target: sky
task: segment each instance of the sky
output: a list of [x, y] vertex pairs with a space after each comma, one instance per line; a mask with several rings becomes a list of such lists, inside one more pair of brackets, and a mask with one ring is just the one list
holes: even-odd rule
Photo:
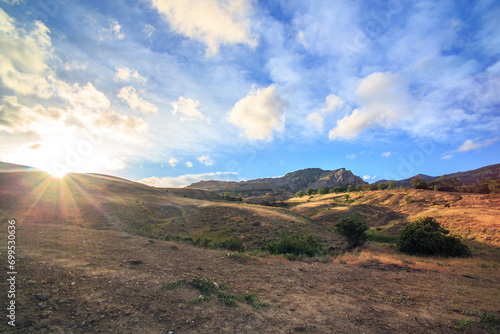
[[294, 0], [286, 1], [228, 0], [118, 0], [114, 1], [74, 0], [0, 0], [0, 161], [37, 167], [59, 177], [68, 172], [88, 172], [108, 174], [161, 187], [188, 185], [196, 181], [215, 179], [231, 181], [280, 176], [299, 169], [317, 167], [328, 170], [345, 168], [369, 182], [385, 179], [404, 179], [419, 173], [436, 176], [500, 163], [500, 2], [496, 1], [430, 1]]

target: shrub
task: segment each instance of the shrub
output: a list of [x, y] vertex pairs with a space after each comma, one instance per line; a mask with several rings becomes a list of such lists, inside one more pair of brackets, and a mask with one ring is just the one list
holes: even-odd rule
[[296, 191], [295, 197], [300, 197], [298, 198], [305, 196], [305, 192], [301, 190], [300, 189], [297, 193]]
[[354, 215], [348, 217], [344, 216], [340, 218], [340, 219], [335, 226], [335, 232], [343, 237], [347, 241], [348, 245], [351, 250], [363, 244], [367, 241], [367, 236], [366, 231], [369, 229], [366, 223], [362, 221]]
[[411, 183], [414, 189], [426, 189], [428, 188], [428, 184], [418, 175], [411, 180]]
[[261, 248], [267, 251], [272, 254], [288, 254], [312, 256], [319, 255], [323, 253], [323, 248], [320, 242], [310, 235], [304, 236], [289, 232], [291, 233], [281, 233], [281, 241], [269, 243]]
[[445, 229], [431, 217], [420, 218], [406, 226], [400, 233], [397, 246], [400, 251], [411, 255], [436, 255], [446, 257], [465, 257], [471, 255], [469, 248], [457, 238], [453, 236], [448, 236], [449, 231]]
[[221, 242], [215, 243], [214, 246], [216, 248], [226, 249], [231, 251], [235, 251], [244, 252], [245, 250], [243, 243], [240, 239], [236, 238], [232, 238]]
[[324, 188], [319, 188], [318, 190], [318, 194], [323, 195], [328, 193], [328, 190]]
[[407, 195], [404, 197], [404, 200], [406, 204], [410, 204], [413, 203], [413, 200], [411, 196]]
[[314, 195], [315, 193], [315, 191], [313, 189], [309, 188], [308, 188], [305, 193], [307, 194], [305, 195], [311, 196], [309, 195]]

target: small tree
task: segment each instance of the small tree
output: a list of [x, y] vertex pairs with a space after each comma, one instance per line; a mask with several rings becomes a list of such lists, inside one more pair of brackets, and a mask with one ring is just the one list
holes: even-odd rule
[[301, 197], [305, 196], [305, 192], [301, 190], [300, 189], [297, 193], [296, 191], [295, 197]]
[[349, 185], [347, 189], [348, 192], [352, 192], [356, 191], [356, 189], [354, 185]]
[[233, 198], [230, 192], [228, 191], [227, 190], [224, 194], [224, 199], [230, 201], [234, 200], [233, 199]]
[[352, 250], [366, 242], [368, 238], [366, 232], [369, 229], [366, 223], [358, 218], [354, 215], [346, 217], [346, 216], [341, 217], [335, 226], [335, 232], [343, 237], [348, 244], [350, 250]]
[[400, 233], [399, 240], [397, 246], [400, 251], [412, 255], [435, 255], [447, 257], [464, 257], [472, 255], [469, 248], [456, 237], [447, 235], [449, 231], [445, 229], [432, 217], [420, 218], [406, 226]]
[[314, 195], [315, 193], [315, 191], [313, 189], [309, 188], [306, 190], [306, 195]]
[[428, 187], [427, 181], [426, 183], [420, 176], [416, 176], [410, 181], [414, 189], [427, 189]]
[[323, 195], [328, 193], [328, 190], [324, 188], [319, 188], [318, 190], [318, 194]]

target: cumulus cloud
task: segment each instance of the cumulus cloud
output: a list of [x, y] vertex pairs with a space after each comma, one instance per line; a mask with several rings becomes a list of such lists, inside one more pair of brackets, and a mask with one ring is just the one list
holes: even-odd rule
[[348, 154], [346, 157], [346, 159], [355, 159], [357, 155], [358, 154], [352, 153], [354, 154]]
[[228, 114], [228, 120], [243, 131], [243, 135], [249, 140], [273, 140], [273, 132], [281, 132], [284, 130], [285, 122], [284, 108], [288, 103], [278, 95], [275, 84], [266, 88], [252, 89], [247, 96], [237, 102]]
[[16, 22], [0, 8], [0, 78], [3, 84], [7, 87], [22, 95], [35, 94], [42, 98], [50, 97], [53, 93], [50, 80], [43, 76], [50, 71], [47, 61], [53, 57], [53, 50], [49, 34], [50, 30], [40, 21], [36, 21], [32, 26], [31, 31], [16, 27]]
[[190, 168], [194, 166], [193, 165], [192, 162], [188, 161], [185, 163], [186, 167]]
[[127, 82], [133, 79], [140, 82], [146, 82], [146, 79], [139, 74], [137, 70], [133, 70], [127, 67], [123, 67], [119, 68], [117, 66], [116, 71], [116, 73], [114, 77], [114, 81], [122, 81]]
[[207, 155], [199, 157], [196, 159], [201, 163], [207, 166], [213, 166], [215, 163], [215, 161], [211, 159], [209, 159], [211, 158]]
[[380, 126], [386, 128], [390, 128], [396, 125], [402, 119], [409, 114], [410, 108], [410, 98], [407, 92], [407, 83], [398, 75], [388, 72], [382, 73], [378, 72], [372, 74], [361, 80], [355, 93], [359, 108], [352, 111], [352, 113], [337, 121], [336, 127], [329, 132], [329, 136], [330, 140], [345, 139], [352, 139], [358, 137], [361, 132], [370, 128]]
[[30, 108], [19, 103], [17, 96], [7, 96], [4, 97], [0, 106], [0, 131], [3, 131], [15, 134], [19, 134], [33, 132], [43, 136], [44, 135], [48, 135], [62, 125], [64, 111], [56, 108], [47, 108], [47, 109], [40, 105], [35, 105], [34, 107]]
[[376, 176], [372, 176], [368, 174], [366, 175], [364, 175], [363, 178], [365, 180], [371, 180], [376, 179]]
[[500, 140], [500, 137], [495, 137], [495, 138], [481, 142], [478, 142], [471, 139], [467, 139], [455, 152], [465, 152], [473, 150], [476, 150], [481, 148], [486, 147]]
[[181, 121], [180, 122], [201, 120], [205, 121], [209, 124], [211, 124], [211, 119], [203, 114], [198, 109], [200, 102], [189, 98], [185, 98], [184, 96], [180, 96], [177, 101], [174, 101], [169, 104], [173, 107], [172, 114], [174, 116], [178, 115]]
[[324, 105], [319, 112], [312, 112], [307, 116], [307, 120], [313, 124], [315, 128], [319, 131], [323, 131], [324, 119], [325, 115], [343, 107], [344, 103], [337, 95], [331, 94], [326, 97]]
[[218, 53], [219, 49], [222, 45], [237, 44], [237, 43], [246, 44], [253, 47], [257, 45], [257, 37], [252, 34], [251, 29], [251, 23], [249, 16], [252, 11], [252, 3], [248, 0], [239, 0], [235, 1], [223, 0], [186, 0], [182, 1], [172, 0], [151, 0], [152, 4], [165, 19], [169, 24], [171, 29], [190, 38], [204, 43], [207, 47], [206, 51], [208, 55], [214, 55]]
[[136, 110], [144, 114], [155, 114], [158, 112], [158, 108], [150, 102], [141, 98], [136, 90], [133, 86], [124, 86], [120, 91], [117, 96], [123, 100], [126, 101], [129, 106], [132, 110]]
[[176, 177], [157, 177], [155, 176], [147, 178], [142, 179], [137, 181], [138, 182], [146, 184], [150, 186], [159, 187], [184, 187], [189, 185], [203, 180], [206, 181], [211, 180], [234, 181], [239, 181], [238, 174], [234, 172], [214, 172], [216, 173], [193, 174], [188, 174]]
[[327, 95], [325, 105], [322, 109], [322, 112], [331, 112], [336, 110], [342, 108], [344, 103], [338, 96], [332, 94], [328, 96]]
[[385, 152], [380, 155], [383, 157], [390, 157], [392, 153], [389, 151], [387, 152]]

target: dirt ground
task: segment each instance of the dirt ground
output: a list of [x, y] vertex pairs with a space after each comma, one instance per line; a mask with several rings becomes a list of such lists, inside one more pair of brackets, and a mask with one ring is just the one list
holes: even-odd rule
[[[117, 231], [64, 226], [59, 223], [34, 223], [20, 221], [16, 235], [18, 248], [16, 332], [51, 333], [307, 333], [449, 333], [458, 332], [453, 323], [458, 319], [474, 319], [470, 315], [484, 310], [499, 311], [499, 280], [495, 278], [414, 269], [372, 261], [354, 264], [288, 261], [278, 257], [240, 258], [229, 258], [225, 252], [202, 249], [178, 242], [168, 242], [133, 236]], [[188, 306], [191, 300], [199, 298], [199, 292], [188, 284], [169, 290], [160, 290], [164, 284], [184, 278], [188, 281], [200, 275], [228, 288], [235, 295], [254, 293], [260, 301], [269, 303], [271, 307], [255, 309], [249, 305], [239, 302], [237, 307], [229, 307], [214, 301], [204, 301]], [[14, 332], [4, 319], [0, 325], [0, 332]], [[6, 248], [6, 235], [2, 233], [2, 249]], [[0, 276], [0, 282], [6, 282], [5, 269]], [[2, 283], [2, 295], [5, 296], [6, 284]]]

